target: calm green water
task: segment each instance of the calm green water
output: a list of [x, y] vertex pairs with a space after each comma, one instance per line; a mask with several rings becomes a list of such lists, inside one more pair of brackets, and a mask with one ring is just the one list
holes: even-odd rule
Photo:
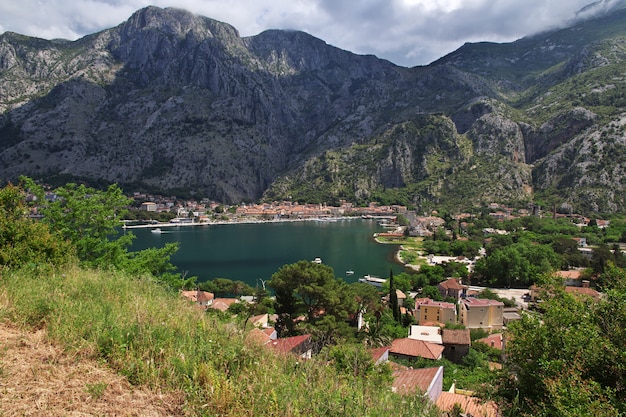
[[[188, 276], [196, 276], [202, 281], [219, 277], [243, 281], [255, 287], [258, 279], [268, 280], [281, 266], [303, 260], [312, 260], [317, 257], [334, 269], [335, 276], [344, 278], [348, 282], [355, 282], [366, 273], [387, 278], [391, 268], [395, 274], [403, 272], [403, 266], [393, 262], [393, 256], [398, 246], [377, 244], [372, 238], [373, 233], [383, 230], [374, 220], [352, 219], [333, 222], [318, 222], [314, 221], [225, 225], [166, 227], [161, 234], [151, 233], [150, 229], [130, 229], [136, 237], [132, 250], [138, 250], [150, 247], [160, 247], [169, 242], [179, 242], [181, 248], [171, 261], [182, 272], [186, 271]], [[347, 276], [346, 270], [353, 270], [355, 275]]]

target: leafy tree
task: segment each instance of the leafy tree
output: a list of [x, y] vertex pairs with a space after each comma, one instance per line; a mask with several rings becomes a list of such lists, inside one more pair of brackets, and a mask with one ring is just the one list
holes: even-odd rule
[[87, 267], [108, 269], [112, 268], [122, 270], [132, 274], [151, 274], [160, 279], [162, 283], [175, 288], [180, 288], [192, 285], [195, 278], [186, 279], [173, 272], [175, 268], [169, 261], [178, 248], [178, 243], [168, 244], [161, 248], [154, 248], [131, 253], [128, 249], [134, 238], [132, 233], [119, 234], [119, 229], [122, 225], [121, 220], [127, 210], [130, 200], [117, 185], [111, 185], [104, 192], [86, 186], [71, 183], [53, 190], [55, 198], [49, 200], [44, 198], [44, 190], [31, 179], [24, 176], [21, 180], [24, 188], [37, 197], [37, 206], [43, 216], [43, 220], [58, 239], [70, 242], [75, 249], [79, 261]]
[[[56, 196], [54, 200], [40, 206], [44, 220], [62, 239], [69, 240], [76, 248], [78, 257], [85, 265], [95, 267], [102, 267], [121, 264], [128, 248], [133, 238], [133, 234], [124, 234], [113, 240], [119, 234], [118, 229], [121, 225], [121, 219], [130, 203], [130, 199], [123, 195], [122, 190], [113, 184], [103, 192], [84, 186], [70, 183], [53, 191]], [[43, 191], [36, 191], [37, 187], [30, 181], [29, 188], [41, 196]], [[40, 202], [46, 201], [40, 198]]]
[[68, 242], [53, 235], [46, 224], [27, 217], [29, 210], [25, 202], [26, 194], [20, 187], [10, 184], [0, 190], [0, 265], [11, 268], [23, 266], [27, 264], [47, 264], [60, 265], [68, 263], [73, 259], [75, 251]]
[[437, 286], [429, 285], [422, 287], [422, 291], [421, 296], [425, 298], [429, 298], [435, 301], [443, 301], [443, 297], [441, 295]]
[[285, 265], [273, 274], [268, 284], [275, 291], [275, 305], [278, 316], [277, 329], [281, 335], [296, 333], [295, 322], [298, 317], [304, 315], [308, 324], [315, 325], [319, 322], [325, 327], [326, 333], [331, 333], [346, 324], [347, 316], [356, 312], [357, 306], [346, 282], [334, 276], [334, 272], [332, 268], [326, 265], [303, 260], [293, 264]]
[[613, 416], [621, 415], [626, 412], [626, 370], [623, 359], [626, 355], [626, 271], [608, 263], [605, 281], [605, 297], [599, 301], [565, 292], [560, 281], [549, 275], [544, 276], [541, 285], [544, 290], [542, 308], [544, 313], [541, 317], [525, 313], [520, 320], [510, 325], [507, 349], [507, 371], [515, 374], [515, 379], [504, 373], [499, 380], [499, 392], [511, 409], [516, 406], [519, 416], [590, 416], [594, 415]]

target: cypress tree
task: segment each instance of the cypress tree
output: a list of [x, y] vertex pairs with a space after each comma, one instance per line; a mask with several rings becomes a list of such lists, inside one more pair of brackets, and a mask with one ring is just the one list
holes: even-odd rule
[[399, 304], [393, 276], [393, 272], [390, 268], [389, 289], [389, 299], [390, 307], [392, 311], [394, 319], [399, 322], [401, 318]]

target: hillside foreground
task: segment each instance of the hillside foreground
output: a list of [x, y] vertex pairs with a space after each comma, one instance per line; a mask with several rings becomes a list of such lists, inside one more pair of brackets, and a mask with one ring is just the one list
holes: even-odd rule
[[0, 415], [5, 417], [38, 415], [55, 416], [148, 416], [152, 417], [185, 415], [182, 410], [183, 396], [170, 393], [166, 394], [139, 387], [134, 387], [123, 377], [113, 372], [96, 361], [73, 354], [68, 354], [61, 348], [51, 343], [47, 339], [45, 330], [25, 331], [8, 322], [0, 322]]

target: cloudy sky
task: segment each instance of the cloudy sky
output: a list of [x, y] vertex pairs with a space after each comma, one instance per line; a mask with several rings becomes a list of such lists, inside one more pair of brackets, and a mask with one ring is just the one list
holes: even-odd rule
[[[0, 33], [7, 31], [48, 39], [57, 38], [76, 39], [84, 35], [115, 26], [126, 20], [136, 10], [149, 5], [183, 8], [192, 12], [231, 24], [244, 36], [255, 35], [266, 29], [293, 29], [302, 30], [324, 40], [329, 44], [360, 54], [372, 54], [404, 66], [425, 65], [469, 42], [485, 41], [508, 42], [524, 36], [560, 26], [574, 18], [577, 12], [594, 0], [0, 0]], [[617, 0], [602, 0], [609, 3]]]

